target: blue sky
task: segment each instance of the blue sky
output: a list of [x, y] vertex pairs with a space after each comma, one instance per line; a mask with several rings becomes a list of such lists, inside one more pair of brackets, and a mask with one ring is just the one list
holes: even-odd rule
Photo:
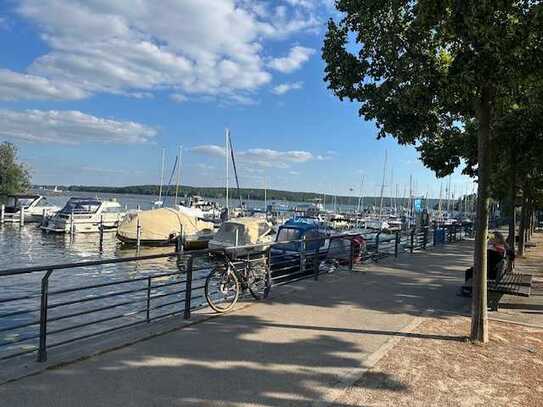
[[[7, 140], [19, 145], [22, 158], [31, 165], [34, 183], [59, 184], [121, 185], [158, 183], [162, 147], [167, 151], [167, 165], [173, 165], [178, 144], [183, 146], [183, 184], [214, 186], [224, 185], [224, 159], [222, 151], [225, 127], [230, 129], [237, 156], [241, 186], [347, 194], [359, 191], [363, 174], [365, 194], [377, 194], [381, 183], [385, 150], [388, 154], [387, 193], [403, 192], [413, 175], [417, 193], [438, 196], [440, 182], [418, 160], [414, 148], [398, 146], [392, 139], [376, 140], [375, 124], [359, 119], [356, 104], [338, 101], [325, 87], [320, 50], [327, 18], [335, 15], [329, 0], [280, 0], [274, 1], [224, 0], [165, 0], [160, 2], [127, 0], [5, 0], [0, 3], [0, 119], [0, 140]], [[473, 188], [469, 178], [454, 175], [451, 182], [457, 195]]]

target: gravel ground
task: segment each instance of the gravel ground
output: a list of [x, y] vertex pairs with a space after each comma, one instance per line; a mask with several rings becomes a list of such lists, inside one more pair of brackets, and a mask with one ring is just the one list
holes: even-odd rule
[[445, 319], [432, 318], [420, 325], [413, 336], [401, 340], [375, 367], [370, 370], [337, 400], [336, 404], [344, 406], [513, 406], [543, 406], [543, 329], [536, 329], [512, 324], [490, 321], [490, 343], [484, 346], [474, 345], [462, 336], [469, 332], [470, 319], [462, 317], [453, 317]]

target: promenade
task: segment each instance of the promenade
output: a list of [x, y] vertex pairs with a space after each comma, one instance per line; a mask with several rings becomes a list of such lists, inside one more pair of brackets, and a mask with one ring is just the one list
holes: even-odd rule
[[[181, 329], [90, 358], [51, 369], [0, 386], [1, 405], [10, 407], [27, 406], [54, 407], [91, 406], [268, 406], [347, 405], [334, 401], [369, 368], [379, 361], [401, 338], [435, 339], [435, 335], [417, 333], [417, 326], [428, 317], [441, 318], [469, 311], [469, 299], [458, 297], [455, 292], [463, 280], [463, 270], [472, 262], [471, 241], [462, 242], [373, 264], [357, 266], [355, 272], [343, 271], [321, 276], [320, 281], [306, 280], [293, 285], [274, 288], [271, 299], [260, 303], [244, 303], [234, 312], [185, 327]], [[467, 332], [437, 339], [457, 341], [463, 339]]]

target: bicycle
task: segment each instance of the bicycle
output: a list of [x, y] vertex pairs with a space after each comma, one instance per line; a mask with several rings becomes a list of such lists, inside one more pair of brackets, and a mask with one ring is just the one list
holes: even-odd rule
[[225, 253], [224, 256], [224, 262], [213, 269], [207, 277], [205, 284], [205, 297], [210, 307], [216, 312], [223, 313], [232, 309], [237, 302], [241, 293], [249, 292], [255, 300], [261, 300], [268, 297], [271, 289], [271, 283], [267, 265], [266, 256], [258, 258], [237, 259], [233, 260]]

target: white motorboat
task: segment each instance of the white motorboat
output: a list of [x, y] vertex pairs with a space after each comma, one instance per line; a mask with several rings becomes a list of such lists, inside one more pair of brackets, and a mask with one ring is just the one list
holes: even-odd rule
[[214, 202], [206, 200], [200, 196], [194, 195], [181, 205], [178, 206], [178, 209], [185, 213], [189, 214], [195, 217], [211, 221], [219, 219], [221, 214], [221, 210], [218, 205]]
[[50, 204], [44, 196], [31, 194], [17, 194], [15, 195], [9, 195], [7, 201], [4, 214], [4, 222], [9, 223], [16, 223], [20, 222], [21, 214], [21, 208], [23, 211], [25, 223], [32, 222], [41, 222], [44, 216], [47, 217], [52, 215], [57, 212], [61, 208]]
[[102, 231], [112, 231], [116, 230], [120, 222], [126, 214], [118, 201], [110, 200], [103, 200], [96, 198], [70, 198], [62, 210], [61, 210], [54, 216], [50, 218], [41, 226], [42, 230], [49, 232], [62, 233], [90, 233]]
[[256, 217], [244, 217], [232, 219], [223, 223], [216, 234], [213, 239], [209, 241], [209, 248], [212, 250], [227, 249], [228, 256], [236, 257], [264, 252], [274, 240], [273, 230], [271, 226], [264, 218]]

